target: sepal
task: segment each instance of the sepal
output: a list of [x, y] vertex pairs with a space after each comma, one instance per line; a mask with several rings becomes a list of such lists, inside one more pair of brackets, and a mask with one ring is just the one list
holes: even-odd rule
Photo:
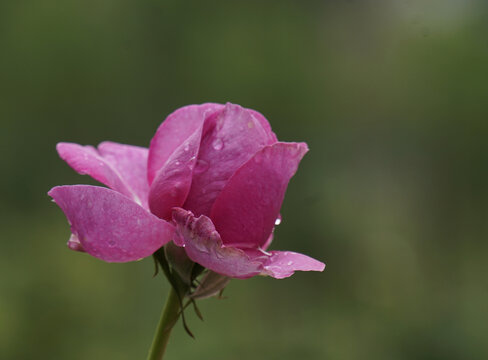
[[231, 278], [214, 272], [209, 270], [202, 278], [199, 283], [195, 290], [188, 296], [194, 300], [207, 298], [219, 295], [230, 282]]

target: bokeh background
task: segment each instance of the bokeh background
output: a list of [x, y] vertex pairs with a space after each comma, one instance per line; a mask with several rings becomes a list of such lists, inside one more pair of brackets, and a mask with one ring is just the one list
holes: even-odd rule
[[261, 278], [231, 281], [224, 300], [211, 299], [200, 302], [204, 323], [188, 311], [188, 321], [197, 341], [190, 339], [179, 324], [174, 330], [167, 359], [488, 359], [488, 220], [488, 6], [485, 0], [289, 1], [40, 0], [1, 0], [0, 7], [0, 142], [1, 150], [0, 359], [144, 359], [169, 287], [162, 277], [152, 278], [152, 259], [126, 264], [107, 264], [66, 248], [69, 230], [63, 214], [45, 194], [53, 185], [95, 182], [76, 174], [56, 155], [55, 144], [61, 140], [93, 145], [105, 140], [146, 146], [160, 122], [174, 109], [192, 103], [231, 101], [263, 112], [282, 141], [306, 141], [311, 149], [289, 187], [273, 248], [304, 252], [328, 263], [324, 273], [300, 273], [283, 281]]

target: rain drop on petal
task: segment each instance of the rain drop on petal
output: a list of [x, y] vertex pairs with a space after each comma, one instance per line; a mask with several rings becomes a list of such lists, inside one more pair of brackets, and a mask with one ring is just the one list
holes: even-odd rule
[[216, 138], [213, 142], [212, 145], [213, 149], [217, 151], [221, 150], [223, 147], [223, 142], [220, 138]]

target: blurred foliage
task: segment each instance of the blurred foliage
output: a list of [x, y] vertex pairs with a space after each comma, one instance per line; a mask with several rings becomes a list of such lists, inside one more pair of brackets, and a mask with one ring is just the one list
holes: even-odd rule
[[488, 188], [488, 7], [483, 0], [305, 1], [239, 1], [87, 0], [3, 0], [0, 4], [0, 126], [1, 162], [0, 343], [0, 359], [144, 359], [168, 288], [161, 277], [152, 278], [152, 259], [128, 264], [108, 264], [67, 249], [68, 226], [60, 211], [45, 194], [54, 184], [95, 183], [76, 174], [56, 156], [55, 143], [62, 140], [94, 145], [104, 140], [147, 146], [158, 124], [174, 109], [191, 103], [231, 101], [263, 112], [282, 141], [306, 141], [311, 149], [289, 187], [273, 248], [304, 252], [328, 263], [324, 273], [301, 273], [282, 281], [263, 278], [232, 282], [226, 291], [227, 300], [204, 300], [200, 305], [206, 322], [189, 315], [189, 323], [198, 340], [189, 339], [180, 325], [175, 329], [168, 352], [168, 359], [488, 359], [488, 286], [487, 282]]

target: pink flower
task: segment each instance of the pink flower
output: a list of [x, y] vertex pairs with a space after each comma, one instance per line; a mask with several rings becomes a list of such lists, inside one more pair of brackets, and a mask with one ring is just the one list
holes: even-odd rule
[[107, 262], [128, 262], [149, 256], [170, 240], [184, 249], [189, 258], [203, 266], [223, 275], [236, 278], [247, 278], [257, 275], [267, 275], [277, 278], [289, 277], [296, 270], [323, 271], [325, 264], [306, 256], [295, 252], [267, 251], [288, 183], [308, 149], [306, 144], [278, 142], [267, 120], [258, 112], [232, 104], [209, 104], [185, 106], [168, 116], [158, 129], [151, 142], [149, 149], [103, 141], [97, 148], [69, 143], [59, 143], [56, 148], [60, 156], [80, 174], [87, 174], [111, 188], [84, 185], [62, 186], [52, 188], [49, 194], [65, 213], [71, 226], [72, 235], [68, 243], [70, 249], [82, 251]]

